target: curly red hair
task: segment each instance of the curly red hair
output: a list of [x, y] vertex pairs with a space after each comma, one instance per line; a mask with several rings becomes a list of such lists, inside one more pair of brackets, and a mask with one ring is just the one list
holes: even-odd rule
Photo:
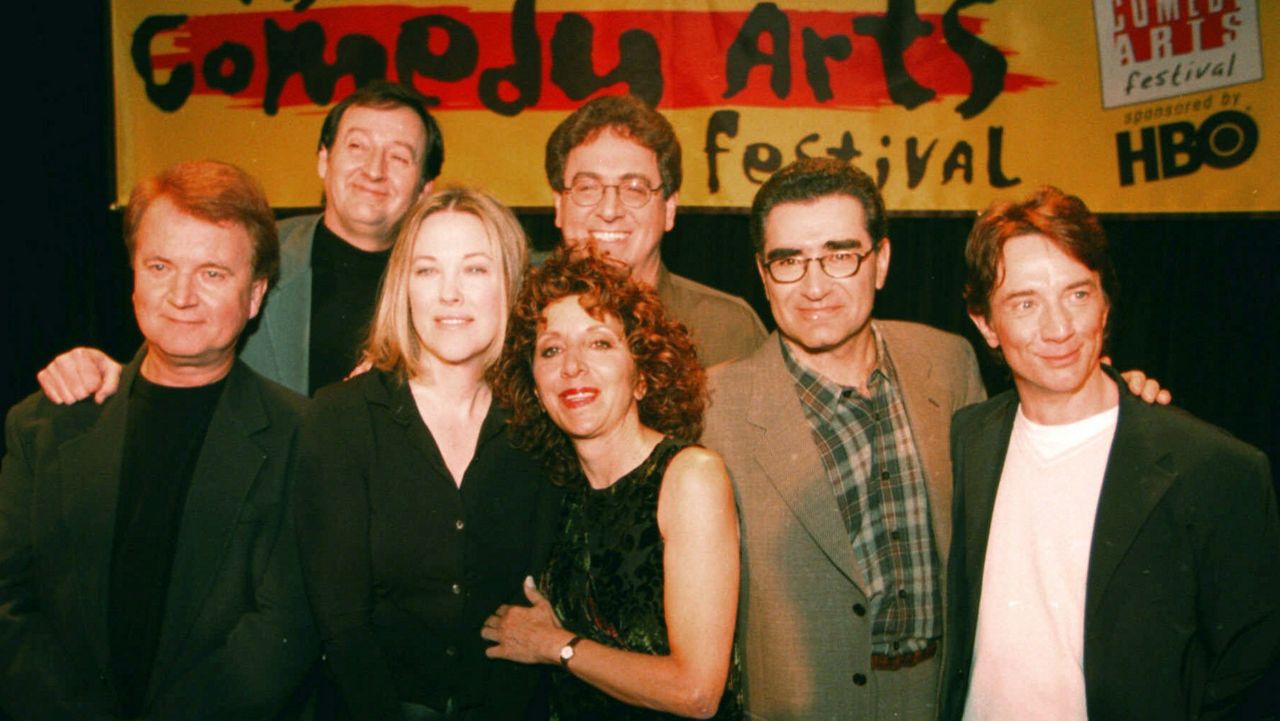
[[498, 401], [513, 412], [510, 423], [516, 444], [542, 457], [552, 480], [561, 485], [585, 481], [579, 462], [567, 435], [553, 423], [536, 395], [533, 368], [534, 347], [545, 307], [560, 299], [576, 295], [588, 313], [599, 320], [611, 315], [620, 321], [645, 394], [638, 402], [641, 423], [666, 435], [693, 442], [701, 436], [707, 397], [705, 372], [697, 359], [694, 345], [685, 326], [668, 315], [653, 290], [632, 280], [627, 267], [618, 261], [591, 253], [573, 253], [562, 246], [539, 267], [530, 267], [512, 310], [502, 355], [487, 375]]

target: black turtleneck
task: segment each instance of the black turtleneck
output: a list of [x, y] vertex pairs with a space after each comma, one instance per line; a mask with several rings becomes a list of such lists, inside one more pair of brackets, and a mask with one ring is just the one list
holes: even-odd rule
[[312, 394], [321, 387], [345, 378], [357, 363], [360, 349], [367, 335], [376, 304], [379, 285], [390, 255], [390, 250], [366, 252], [346, 242], [321, 222], [316, 226], [311, 259], [313, 271], [309, 355], [309, 389]]

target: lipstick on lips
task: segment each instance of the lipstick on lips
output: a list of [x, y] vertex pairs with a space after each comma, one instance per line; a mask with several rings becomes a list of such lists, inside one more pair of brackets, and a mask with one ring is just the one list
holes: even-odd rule
[[599, 394], [599, 389], [590, 387], [584, 387], [580, 388], [569, 388], [559, 393], [558, 395], [563, 405], [570, 409], [574, 409], [585, 406], [594, 401]]

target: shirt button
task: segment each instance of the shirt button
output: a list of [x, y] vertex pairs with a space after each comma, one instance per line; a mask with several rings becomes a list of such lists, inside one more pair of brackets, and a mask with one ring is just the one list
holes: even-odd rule
[[898, 530], [894, 530], [890, 532], [890, 538], [895, 541], [901, 540], [901, 534]]
[[450, 657], [457, 657], [457, 651], [456, 647], [450, 646], [445, 650], [446, 655]]
[[456, 595], [460, 595], [462, 591], [461, 585], [457, 583], [453, 583], [451, 587], [452, 593]]
[[465, 528], [465, 523], [463, 519], [459, 519], [455, 521], [455, 526], [456, 530], [461, 531]]
[[882, 481], [886, 481], [890, 480], [891, 476], [890, 472], [886, 471], [882, 471], [881, 475], [880, 477]]
[[859, 686], [863, 686], [867, 683], [867, 678], [864, 674], [860, 673], [855, 673], [852, 677], [852, 681], [855, 685]]
[[904, 599], [908, 597], [908, 593], [906, 589], [898, 589], [898, 597]]
[[851, 607], [855, 615], [860, 617], [865, 616], [866, 610], [864, 606], [860, 603], [856, 603]]

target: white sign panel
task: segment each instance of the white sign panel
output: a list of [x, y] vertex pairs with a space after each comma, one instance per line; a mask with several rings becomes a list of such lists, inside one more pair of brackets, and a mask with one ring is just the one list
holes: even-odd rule
[[1111, 108], [1201, 92], [1263, 79], [1262, 60], [1259, 38], [1259, 16], [1257, 0], [1094, 0], [1094, 6], [1104, 107]]

